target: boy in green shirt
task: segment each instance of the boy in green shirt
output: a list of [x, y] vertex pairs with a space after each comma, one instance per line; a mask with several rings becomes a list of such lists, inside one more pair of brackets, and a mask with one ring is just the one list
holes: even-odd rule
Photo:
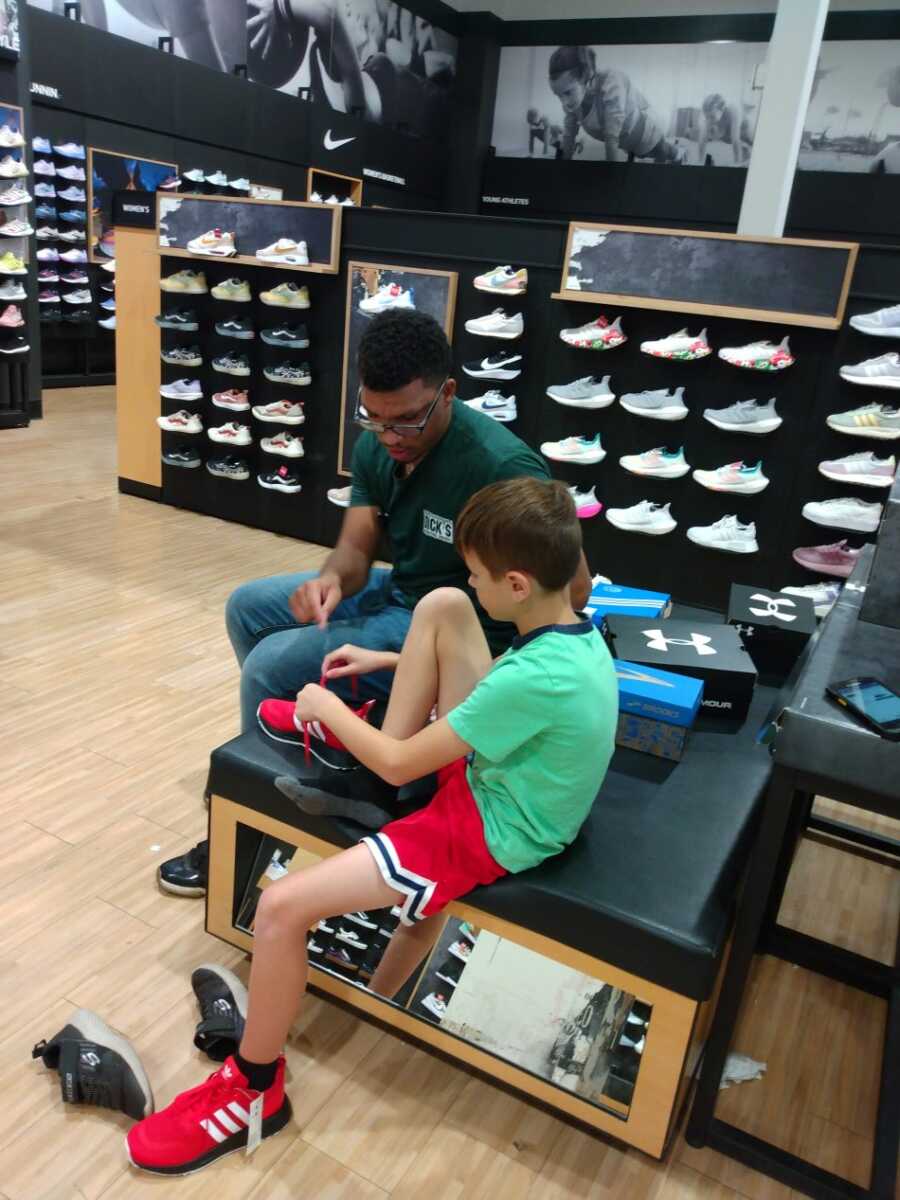
[[390, 823], [352, 848], [278, 881], [263, 892], [257, 911], [247, 1019], [239, 1051], [205, 1082], [131, 1129], [127, 1144], [133, 1165], [161, 1174], [189, 1173], [244, 1145], [250, 1136], [270, 1137], [290, 1121], [282, 1049], [307, 983], [306, 934], [321, 919], [351, 911], [400, 905], [400, 923], [371, 981], [372, 991], [392, 997], [418, 965], [440, 932], [440, 922], [427, 920], [475, 887], [536, 865], [570, 844], [590, 810], [613, 751], [618, 705], [616, 676], [611, 658], [597, 629], [574, 613], [569, 590], [581, 557], [581, 532], [571, 497], [560, 482], [521, 478], [489, 485], [474, 495], [456, 521], [456, 541], [480, 603], [493, 618], [515, 622], [519, 636], [494, 664], [473, 603], [459, 588], [438, 588], [419, 601], [401, 654], [344, 646], [325, 657], [322, 675], [329, 680], [382, 668], [396, 671], [384, 728], [376, 730], [324, 687], [309, 683], [288, 706], [281, 718], [297, 730], [309, 723], [395, 786], [437, 771], [440, 788], [425, 809]]

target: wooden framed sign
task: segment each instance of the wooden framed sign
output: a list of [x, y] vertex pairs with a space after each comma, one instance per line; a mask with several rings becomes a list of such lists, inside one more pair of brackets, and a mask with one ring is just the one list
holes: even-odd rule
[[[89, 217], [88, 257], [91, 262], [103, 262], [115, 256], [114, 238], [111, 232], [116, 223], [138, 227], [153, 227], [155, 211], [152, 196], [163, 182], [177, 176], [178, 169], [175, 163], [148, 159], [89, 146], [87, 150], [87, 210]], [[127, 193], [133, 193], [133, 203], [120, 199]]]
[[758, 320], [836, 330], [841, 325], [858, 250], [858, 243], [814, 241], [788, 238], [759, 238], [741, 235], [636, 226], [570, 222], [560, 289], [552, 298], [732, 318]]

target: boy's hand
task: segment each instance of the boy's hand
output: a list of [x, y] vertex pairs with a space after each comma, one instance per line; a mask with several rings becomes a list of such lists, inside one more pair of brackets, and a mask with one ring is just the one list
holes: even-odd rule
[[295, 710], [296, 720], [301, 721], [309, 721], [322, 720], [329, 705], [337, 699], [334, 695], [318, 684], [308, 684], [298, 693]]
[[321, 630], [326, 627], [329, 617], [342, 599], [342, 588], [337, 575], [323, 574], [308, 581], [296, 589], [288, 601], [291, 611], [299, 623], [315, 623]]
[[363, 674], [368, 674], [385, 669], [392, 669], [396, 666], [398, 655], [392, 652], [382, 652], [346, 644], [325, 656], [322, 665], [322, 677], [328, 679], [332, 679]]

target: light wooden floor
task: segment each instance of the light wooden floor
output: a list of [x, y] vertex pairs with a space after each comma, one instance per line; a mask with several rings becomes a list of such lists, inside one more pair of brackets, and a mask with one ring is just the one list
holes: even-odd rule
[[[188, 979], [193, 965], [212, 958], [246, 973], [237, 953], [204, 935], [202, 903], [165, 896], [155, 887], [155, 867], [205, 834], [203, 783], [209, 749], [236, 733], [237, 674], [223, 630], [222, 609], [230, 588], [244, 578], [317, 564], [321, 549], [116, 494], [112, 389], [47, 392], [47, 419], [27, 429], [0, 433], [0, 862], [0, 1095], [0, 1200], [130, 1200], [148, 1195], [214, 1198], [456, 1200], [567, 1200], [572, 1196], [632, 1200], [787, 1200], [793, 1193], [709, 1151], [693, 1151], [679, 1139], [663, 1165], [586, 1135], [321, 1001], [309, 999], [288, 1051], [296, 1124], [246, 1161], [240, 1156], [177, 1183], [134, 1174], [122, 1152], [126, 1117], [61, 1105], [57, 1077], [29, 1059], [31, 1044], [58, 1031], [73, 1005], [92, 1007], [136, 1042], [161, 1106], [211, 1069], [191, 1046], [195, 1017]], [[736, 1049], [769, 1062], [767, 1078], [723, 1092], [719, 1114], [865, 1183], [869, 1166], [884, 1007], [880, 1002], [773, 960], [761, 960], [754, 974]], [[900, 885], [891, 870], [807, 842], [801, 851], [784, 908], [792, 924], [886, 959], [895, 937]]]

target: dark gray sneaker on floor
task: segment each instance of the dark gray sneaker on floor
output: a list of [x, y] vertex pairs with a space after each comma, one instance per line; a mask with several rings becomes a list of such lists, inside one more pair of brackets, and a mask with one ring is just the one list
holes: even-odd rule
[[200, 1009], [201, 1019], [194, 1034], [194, 1045], [214, 1061], [223, 1062], [238, 1051], [245, 1024], [248, 1001], [247, 990], [239, 978], [227, 968], [211, 963], [201, 965], [192, 972], [191, 983]]
[[206, 895], [208, 870], [208, 840], [204, 839], [183, 855], [163, 862], [158, 869], [158, 880], [162, 889], [173, 894], [194, 897], [200, 897]]
[[141, 1120], [154, 1112], [153, 1095], [145, 1070], [134, 1048], [129, 1040], [109, 1027], [96, 1013], [86, 1009], [77, 1009], [62, 1030], [48, 1041], [42, 1040], [32, 1049], [32, 1058], [41, 1058], [45, 1066], [59, 1071], [63, 1102], [93, 1105], [123, 1112], [136, 1120]]

